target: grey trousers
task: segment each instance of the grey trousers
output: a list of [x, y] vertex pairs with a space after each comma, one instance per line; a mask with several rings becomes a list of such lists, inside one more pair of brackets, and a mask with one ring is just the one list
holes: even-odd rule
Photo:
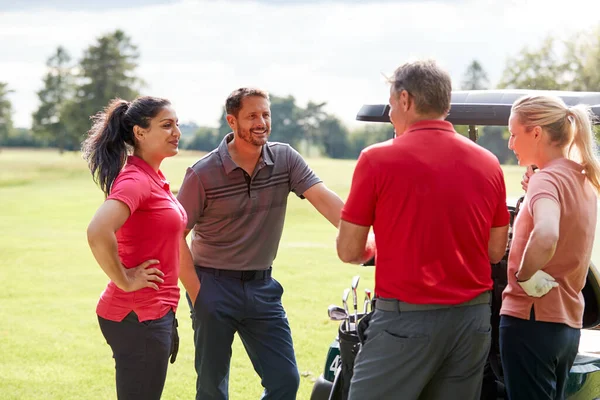
[[423, 400], [436, 399], [479, 400], [484, 367], [491, 345], [490, 305], [484, 304], [422, 311], [411, 311], [405, 312], [376, 310], [365, 333], [366, 339], [356, 358], [349, 396], [349, 400], [396, 400]]

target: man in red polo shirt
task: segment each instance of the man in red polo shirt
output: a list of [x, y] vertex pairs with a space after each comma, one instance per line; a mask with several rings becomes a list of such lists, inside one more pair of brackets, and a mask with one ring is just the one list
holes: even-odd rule
[[418, 61], [400, 66], [390, 80], [390, 117], [396, 132], [396, 138], [366, 148], [360, 155], [354, 174], [350, 193], [342, 213], [337, 246], [339, 258], [344, 262], [361, 263], [371, 257], [375, 250], [366, 245], [369, 228], [373, 226], [376, 241], [375, 310], [365, 334], [365, 340], [356, 360], [350, 390], [350, 399], [400, 398], [405, 399], [479, 399], [483, 369], [491, 342], [490, 309], [490, 292], [492, 285], [490, 264], [500, 261], [506, 249], [509, 218], [503, 174], [496, 156], [455, 132], [452, 125], [444, 120], [450, 108], [451, 82], [449, 75], [432, 61]]

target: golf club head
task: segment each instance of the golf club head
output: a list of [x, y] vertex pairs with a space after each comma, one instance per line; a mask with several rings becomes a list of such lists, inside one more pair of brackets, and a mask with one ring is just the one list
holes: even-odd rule
[[328, 308], [328, 315], [330, 320], [335, 321], [344, 321], [348, 318], [348, 314], [345, 310], [344, 308], [334, 305], [330, 305]]
[[356, 289], [358, 286], [359, 281], [361, 276], [357, 275], [353, 277], [352, 282], [352, 286], [351, 286], [353, 291], [356, 291]]

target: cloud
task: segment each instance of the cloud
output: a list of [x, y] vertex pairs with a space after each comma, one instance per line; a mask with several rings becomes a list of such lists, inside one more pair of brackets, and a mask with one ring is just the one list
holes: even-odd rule
[[0, 0], [0, 11], [15, 11], [32, 10], [41, 11], [45, 10], [50, 11], [81, 11], [90, 10], [97, 11], [132, 8], [145, 7], [150, 5], [165, 4], [175, 4], [178, 0], [104, 0], [100, 1], [92, 0], [54, 0], [50, 1], [46, 0]]
[[468, 0], [412, 2], [405, 1], [393, 2], [293, 1], [284, 7], [268, 1], [183, 1], [150, 1], [151, 5], [130, 9], [113, 8], [68, 10], [62, 9], [0, 12], [0, 81], [7, 81], [16, 92], [10, 95], [15, 111], [14, 120], [18, 126], [30, 126], [31, 114], [37, 106], [35, 91], [41, 88], [45, 61], [59, 45], [64, 45], [76, 61], [100, 35], [122, 28], [140, 49], [138, 74], [148, 83], [143, 92], [172, 99], [181, 121], [194, 121], [202, 125], [216, 125], [226, 96], [235, 88], [244, 85], [260, 86], [279, 96], [294, 95], [301, 105], [309, 100], [328, 102], [327, 109], [350, 125], [362, 103], [386, 102], [389, 92], [381, 73], [389, 74], [401, 63], [411, 58], [433, 57], [449, 70], [457, 86], [468, 64], [478, 58], [494, 84], [499, 79], [507, 58], [515, 54], [525, 45], [535, 46], [550, 33], [565, 38], [571, 33], [596, 24], [600, 3], [595, 0], [572, 0], [569, 7], [540, 0], [524, 0], [520, 2], [471, 1], [466, 8], [463, 3]]

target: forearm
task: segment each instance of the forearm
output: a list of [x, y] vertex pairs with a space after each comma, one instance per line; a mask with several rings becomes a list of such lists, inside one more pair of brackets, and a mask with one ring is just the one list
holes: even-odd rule
[[319, 210], [324, 217], [337, 229], [339, 225], [340, 221], [341, 211], [344, 205], [343, 200], [335, 193], [327, 188], [328, 191], [329, 201], [324, 202], [326, 206], [323, 210]]
[[193, 302], [200, 289], [200, 282], [195, 270], [191, 253], [185, 238], [182, 237], [180, 241], [180, 280]]
[[368, 261], [375, 256], [376, 252], [375, 240], [373, 235], [370, 233], [364, 245], [358, 245], [355, 243], [346, 242], [346, 244], [340, 242], [339, 234], [337, 240], [338, 257], [344, 262], [352, 264], [362, 264]]
[[106, 274], [121, 290], [126, 290], [127, 278], [125, 271], [118, 254], [118, 246], [116, 237], [114, 232], [88, 232], [88, 242], [93, 255], [102, 269]]
[[544, 238], [534, 229], [531, 234], [527, 245], [525, 249], [523, 258], [517, 275], [518, 281], [524, 281], [530, 279], [532, 275], [542, 268], [548, 263], [555, 253], [556, 247], [556, 241], [551, 239]]
[[307, 190], [304, 194], [306, 198], [316, 209], [323, 216], [337, 229], [340, 222], [341, 211], [344, 205], [343, 200], [334, 192], [330, 190], [323, 184], [319, 183]]

